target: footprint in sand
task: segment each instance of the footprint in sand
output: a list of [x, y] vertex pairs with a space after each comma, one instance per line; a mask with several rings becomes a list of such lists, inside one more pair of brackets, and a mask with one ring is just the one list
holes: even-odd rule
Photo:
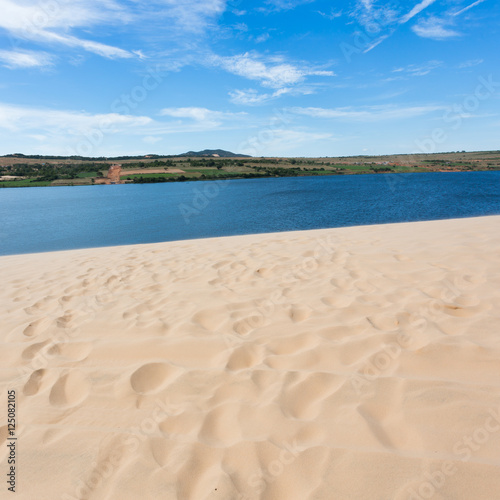
[[283, 356], [297, 354], [315, 348], [318, 344], [320, 340], [319, 335], [306, 333], [301, 335], [294, 335], [286, 337], [282, 337], [271, 340], [267, 343], [267, 347], [270, 352], [276, 355]]
[[284, 412], [295, 418], [309, 420], [317, 417], [321, 410], [321, 404], [325, 398], [329, 396], [338, 389], [343, 382], [340, 378], [328, 373], [314, 373], [309, 375], [303, 380], [284, 389], [284, 393], [281, 397], [281, 404]]
[[57, 327], [64, 329], [72, 327], [76, 327], [80, 325], [83, 321], [86, 316], [86, 314], [81, 311], [65, 310], [63, 316], [56, 318], [56, 323]]
[[137, 369], [130, 377], [130, 382], [133, 390], [139, 394], [150, 394], [160, 390], [179, 373], [180, 369], [166, 363], [159, 362], [146, 364]]
[[24, 329], [23, 334], [28, 337], [33, 337], [38, 335], [47, 329], [51, 322], [51, 320], [47, 318], [42, 318], [32, 322]]
[[46, 369], [40, 369], [33, 372], [30, 377], [28, 381], [25, 385], [23, 389], [23, 394], [27, 396], [31, 396], [36, 395], [39, 391], [46, 372]]
[[82, 372], [74, 370], [59, 377], [55, 384], [52, 387], [49, 398], [50, 404], [57, 407], [73, 407], [84, 401], [88, 397], [90, 390], [90, 382]]
[[242, 346], [242, 347], [235, 349], [230, 357], [226, 366], [228, 370], [233, 371], [237, 371], [250, 368], [256, 366], [262, 361], [263, 357], [261, 350], [258, 346]]
[[62, 343], [55, 344], [46, 352], [51, 356], [58, 356], [67, 360], [76, 361], [81, 361], [87, 358], [90, 353], [92, 349], [92, 344], [88, 342], [64, 342]]
[[48, 296], [38, 301], [31, 306], [24, 309], [25, 312], [30, 315], [40, 313], [45, 313], [49, 312], [53, 310], [57, 307], [57, 302], [53, 296]]
[[291, 319], [294, 323], [302, 322], [308, 319], [312, 315], [313, 311], [310, 307], [307, 306], [293, 305], [290, 310], [289, 315]]
[[210, 411], [204, 419], [200, 430], [198, 436], [203, 443], [216, 447], [233, 445], [242, 440], [242, 437], [238, 417], [241, 407], [239, 403], [226, 403]]
[[256, 275], [263, 278], [269, 277], [273, 275], [273, 269], [265, 268], [260, 268], [255, 271], [255, 273]]
[[50, 342], [51, 341], [47, 340], [46, 341], [38, 343], [33, 344], [26, 348], [22, 353], [22, 359], [25, 360], [29, 361], [36, 357], [38, 354], [46, 345], [50, 343]]
[[341, 308], [348, 307], [352, 303], [353, 299], [345, 295], [340, 294], [336, 295], [332, 295], [324, 297], [321, 300], [324, 304], [330, 307], [335, 308]]
[[190, 435], [194, 436], [198, 433], [203, 422], [203, 418], [201, 414], [197, 412], [187, 412], [183, 411], [180, 415], [174, 415], [167, 418], [159, 424], [159, 428], [164, 435], [169, 438], [176, 437], [186, 437]]
[[249, 334], [256, 329], [262, 327], [266, 324], [266, 318], [263, 316], [265, 315], [257, 314], [243, 318], [244, 319], [234, 322], [233, 329], [238, 335], [245, 336]]
[[368, 322], [375, 328], [379, 330], [386, 331], [393, 331], [399, 329], [399, 322], [397, 318], [393, 316], [379, 315], [375, 315], [367, 317]]
[[210, 331], [215, 331], [222, 326], [227, 319], [227, 312], [225, 308], [221, 308], [217, 309], [215, 308], [213, 309], [208, 309], [197, 312], [192, 318], [193, 322], [198, 324], [204, 328]]

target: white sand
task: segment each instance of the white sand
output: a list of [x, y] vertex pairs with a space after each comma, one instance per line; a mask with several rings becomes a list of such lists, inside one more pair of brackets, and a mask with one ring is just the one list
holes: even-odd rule
[[494, 500], [500, 497], [500, 216], [226, 238], [0, 257], [0, 353], [2, 476], [7, 472], [6, 422], [7, 390], [17, 390], [17, 494], [9, 494], [5, 479], [0, 487], [0, 498], [39, 500], [79, 499], [280, 500], [420, 500]]

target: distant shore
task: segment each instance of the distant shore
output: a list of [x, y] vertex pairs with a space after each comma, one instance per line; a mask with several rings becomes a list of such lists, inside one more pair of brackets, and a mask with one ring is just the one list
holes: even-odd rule
[[156, 157], [126, 158], [119, 161], [122, 169], [118, 178], [108, 179], [108, 171], [116, 161], [101, 159], [80, 159], [70, 158], [60, 159], [49, 157], [32, 158], [21, 156], [0, 157], [0, 187], [81, 186], [85, 185], [108, 184], [180, 182], [199, 180], [217, 180], [247, 178], [287, 177], [401, 173], [432, 172], [500, 171], [500, 152], [490, 152], [464, 152], [408, 155], [340, 157], [324, 158], [268, 158], [203, 156]]

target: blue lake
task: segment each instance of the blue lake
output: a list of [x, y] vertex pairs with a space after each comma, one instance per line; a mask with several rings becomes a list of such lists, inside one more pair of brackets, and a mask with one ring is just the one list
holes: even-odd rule
[[178, 240], [233, 235], [400, 222], [500, 214], [500, 172], [391, 174], [259, 179], [132, 185], [0, 189], [0, 255]]

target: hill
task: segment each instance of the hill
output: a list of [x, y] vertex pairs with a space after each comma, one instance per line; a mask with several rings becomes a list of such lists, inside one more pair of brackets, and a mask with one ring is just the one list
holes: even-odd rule
[[207, 149], [197, 152], [191, 151], [177, 156], [184, 157], [221, 157], [225, 158], [236, 157], [250, 157], [249, 155], [237, 154], [227, 151], [219, 149], [212, 150]]

